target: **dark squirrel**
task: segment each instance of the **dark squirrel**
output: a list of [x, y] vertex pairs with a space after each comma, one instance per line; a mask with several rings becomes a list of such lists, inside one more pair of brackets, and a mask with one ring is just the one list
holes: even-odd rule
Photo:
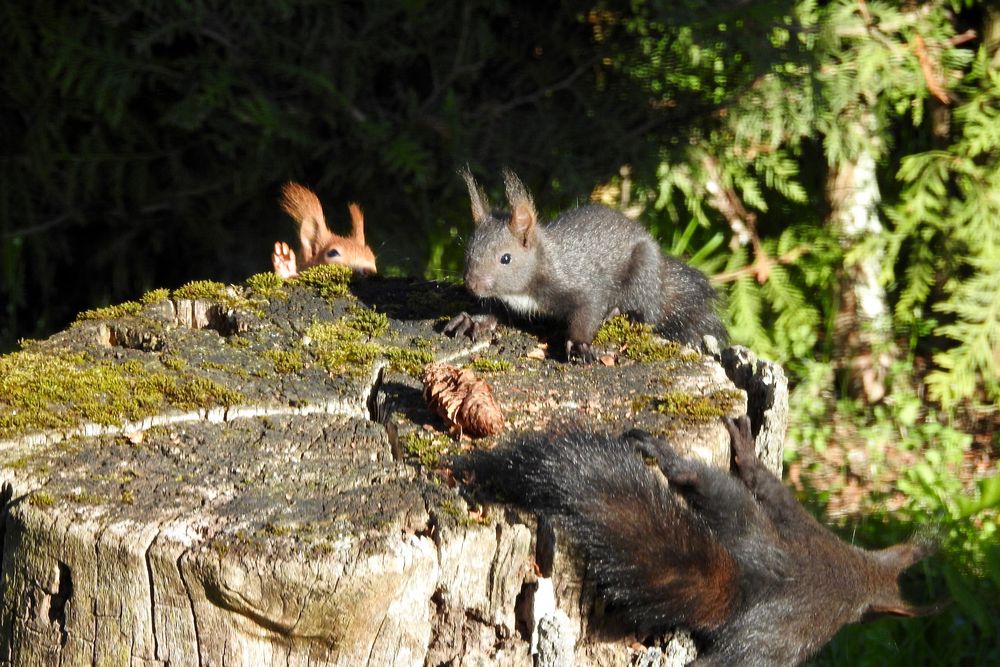
[[[756, 456], [748, 419], [725, 422], [732, 438], [734, 475], [676, 454], [669, 444], [638, 430], [618, 437], [579, 431], [552, 437], [537, 433], [499, 449], [476, 452], [456, 462], [456, 471], [494, 489], [500, 498], [554, 520], [580, 548], [588, 577], [607, 604], [607, 612], [631, 631], [656, 632], [679, 627], [690, 629], [700, 647], [695, 665], [797, 665], [819, 650], [844, 625], [887, 615], [918, 616], [937, 611], [937, 606], [918, 608], [903, 602], [896, 579], [900, 573], [933, 550], [931, 542], [906, 543], [871, 552], [846, 544], [813, 518]], [[642, 457], [654, 459], [668, 483]]]
[[[496, 298], [517, 314], [547, 316], [566, 323], [566, 352], [592, 361], [596, 356], [591, 343], [600, 324], [611, 315], [619, 312], [651, 325], [665, 338], [698, 348], [707, 333], [723, 344], [727, 334], [716, 312], [716, 292], [701, 272], [666, 254], [645, 228], [616, 210], [600, 205], [587, 205], [565, 212], [548, 225], [539, 225], [533, 200], [517, 176], [506, 170], [504, 176], [510, 212], [492, 210], [484, 193], [467, 169], [462, 174], [469, 191], [475, 229], [467, 245], [465, 257], [465, 285], [478, 298]], [[497, 325], [492, 314], [472, 316], [464, 312], [446, 324], [445, 333], [475, 337]]]

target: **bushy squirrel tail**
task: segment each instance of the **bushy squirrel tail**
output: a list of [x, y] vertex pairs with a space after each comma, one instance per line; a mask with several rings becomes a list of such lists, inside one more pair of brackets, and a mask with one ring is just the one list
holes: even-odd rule
[[710, 530], [670, 492], [665, 479], [656, 467], [647, 465], [631, 439], [578, 430], [555, 434], [529, 434], [514, 443], [498, 449], [475, 452], [455, 462], [455, 472], [461, 477], [471, 474], [478, 485], [492, 491], [497, 499], [555, 519], [555, 524], [565, 530], [583, 554], [588, 576], [607, 603], [608, 613], [641, 630], [664, 629], [680, 625], [699, 631], [719, 628], [730, 617], [738, 599], [738, 572], [732, 555], [712, 535]]

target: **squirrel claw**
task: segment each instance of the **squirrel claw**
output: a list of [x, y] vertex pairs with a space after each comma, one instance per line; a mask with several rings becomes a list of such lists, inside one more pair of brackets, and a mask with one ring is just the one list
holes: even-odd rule
[[596, 361], [598, 356], [596, 348], [589, 343], [570, 341], [572, 340], [566, 340], [566, 358], [569, 360], [575, 357], [584, 363], [592, 363]]
[[491, 332], [497, 327], [497, 320], [495, 316], [488, 314], [472, 316], [463, 311], [446, 323], [442, 330], [447, 335], [455, 337], [467, 335], [474, 341], [478, 339], [481, 334]]
[[757, 460], [754, 438], [751, 431], [750, 419], [745, 415], [735, 418], [724, 418], [723, 422], [730, 435], [732, 451], [737, 467], [752, 466]]
[[274, 272], [284, 279], [289, 279], [297, 277], [297, 270], [295, 254], [287, 243], [279, 241], [275, 243], [272, 255], [272, 261]]

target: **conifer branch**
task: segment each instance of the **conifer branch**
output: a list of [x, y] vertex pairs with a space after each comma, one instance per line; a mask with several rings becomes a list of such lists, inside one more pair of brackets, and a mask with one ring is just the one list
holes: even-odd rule
[[928, 89], [932, 95], [944, 104], [949, 104], [951, 100], [949, 96], [942, 86], [935, 71], [934, 64], [927, 51], [924, 39], [918, 32], [912, 40], [912, 46], [920, 64], [925, 80]]

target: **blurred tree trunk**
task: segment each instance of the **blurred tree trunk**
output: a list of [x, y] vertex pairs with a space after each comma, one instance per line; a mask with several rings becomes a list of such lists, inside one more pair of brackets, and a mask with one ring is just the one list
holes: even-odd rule
[[[869, 403], [879, 402], [885, 395], [885, 376], [893, 357], [891, 315], [885, 291], [879, 279], [885, 260], [884, 230], [878, 214], [881, 195], [877, 179], [875, 160], [871, 150], [863, 148], [853, 160], [844, 161], [832, 167], [828, 175], [826, 193], [830, 209], [828, 221], [844, 249], [845, 259], [840, 272], [839, 308], [835, 324], [834, 356], [846, 375], [846, 384], [851, 394], [863, 397]], [[875, 119], [867, 115], [865, 122], [857, 124], [856, 131], [868, 134], [862, 144], [875, 146], [880, 140], [872, 131]]]

